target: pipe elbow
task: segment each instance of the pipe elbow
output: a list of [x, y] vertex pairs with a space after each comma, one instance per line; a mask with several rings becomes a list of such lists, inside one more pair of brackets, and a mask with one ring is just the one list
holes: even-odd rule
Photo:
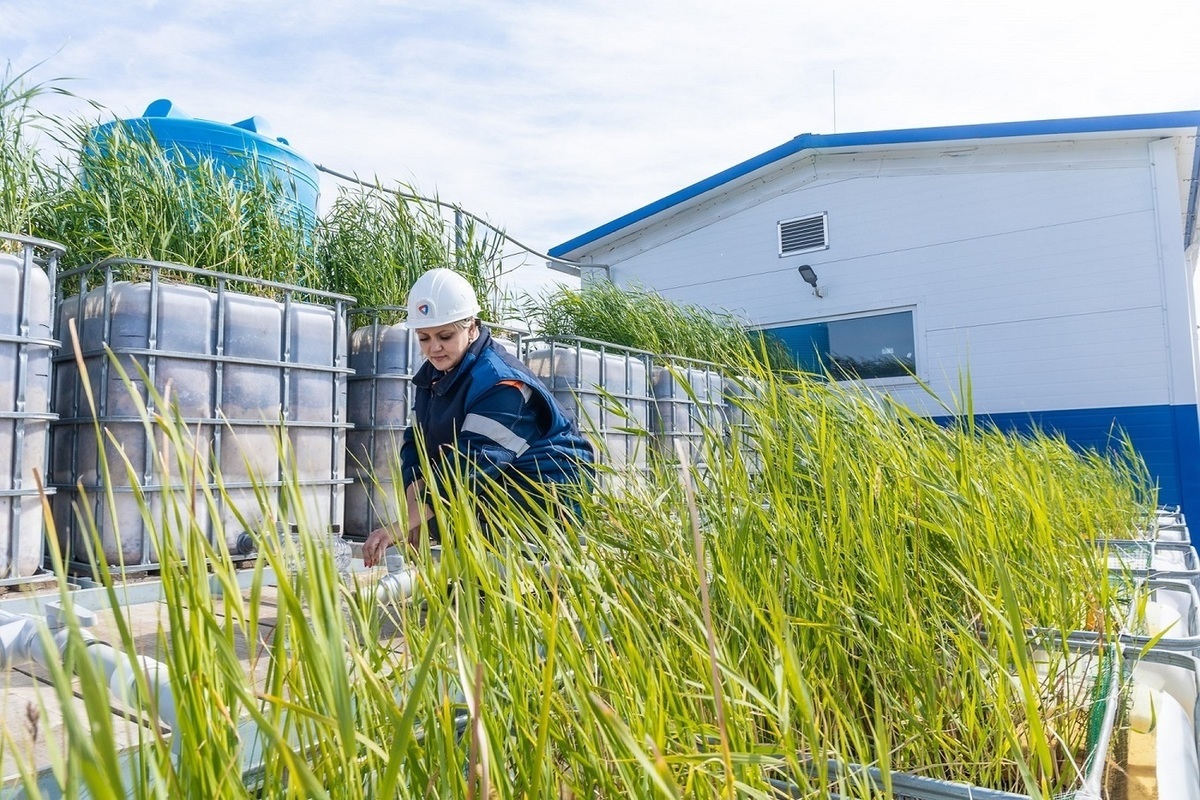
[[389, 572], [380, 579], [376, 587], [376, 599], [380, 606], [404, 601], [410, 599], [414, 593], [417, 580], [417, 571], [411, 567], [406, 567], [400, 570]]

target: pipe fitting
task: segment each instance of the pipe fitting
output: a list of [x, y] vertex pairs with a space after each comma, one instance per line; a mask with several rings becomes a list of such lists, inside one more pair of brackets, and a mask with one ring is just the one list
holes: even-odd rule
[[380, 606], [404, 601], [410, 599], [414, 593], [417, 579], [417, 570], [406, 562], [402, 555], [397, 552], [388, 552], [385, 556], [385, 562], [388, 571], [379, 581], [376, 587], [376, 598]]
[[[138, 670], [144, 675], [152, 694], [156, 696], [159, 719], [169, 726], [175, 722], [175, 705], [169, 679], [169, 669], [165, 664], [140, 655], [132, 657], [98, 638], [85, 629], [95, 624], [95, 612], [76, 606], [74, 612], [87, 657], [102, 673], [111, 694], [127, 705], [134, 706], [138, 697]], [[63, 660], [69, 645], [71, 630], [69, 620], [58, 603], [47, 603], [45, 619], [0, 610], [0, 662], [5, 668], [31, 662], [44, 666]]]

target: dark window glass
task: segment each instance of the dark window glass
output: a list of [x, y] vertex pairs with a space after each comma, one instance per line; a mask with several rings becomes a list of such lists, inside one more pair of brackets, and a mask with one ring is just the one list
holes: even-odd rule
[[911, 311], [893, 313], [770, 329], [769, 333], [788, 347], [803, 370], [820, 373], [828, 372], [837, 380], [884, 378], [908, 376], [916, 373], [913, 321]]

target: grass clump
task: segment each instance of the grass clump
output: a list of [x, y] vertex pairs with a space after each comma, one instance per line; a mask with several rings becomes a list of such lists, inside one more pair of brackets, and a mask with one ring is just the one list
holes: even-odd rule
[[56, 81], [34, 84], [28, 82], [29, 72], [15, 73], [10, 63], [0, 77], [0, 231], [26, 235], [38, 235], [34, 222], [55, 183], [53, 171], [49, 169], [39, 136], [55, 128], [54, 123], [37, 110], [37, 100], [47, 94], [61, 94], [66, 92]]
[[[740, 760], [768, 751], [785, 760], [793, 777], [807, 774], [808, 758], [871, 765], [1013, 791], [1066, 790], [1075, 779], [1074, 762], [1086, 748], [1086, 713], [1054, 698], [1053, 678], [1014, 691], [1004, 676], [1016, 673], [1031, 644], [1027, 629], [1113, 631], [1115, 598], [1087, 526], [1101, 524], [1106, 513], [1123, 520], [1146, 499], [1137, 485], [1120, 485], [1100, 462], [1072, 460], [1047, 471], [1041, 463], [1043, 442], [941, 428], [886, 403], [870, 403], [845, 388], [805, 381], [793, 384], [762, 374], [765, 392], [746, 406], [756, 423], [757, 475], [712, 440], [698, 499], [725, 689], [730, 694], [729, 737]], [[631, 603], [659, 610], [642, 631], [641, 665], [613, 682], [637, 697], [613, 699], [637, 742], [690, 720], [709, 720], [704, 735], [715, 741], [713, 708], [693, 707], [689, 714], [649, 713], [679, 703], [685, 687], [711, 687], [703, 652], [698, 582], [688, 545], [680, 493], [659, 491], [605, 504], [599, 538]], [[1106, 477], [1112, 494], [1084, 520], [1071, 499], [1078, 487]], [[1043, 745], [1065, 757], [1036, 764], [1030, 754]], [[695, 760], [717, 759], [713, 748], [687, 749]], [[665, 752], [681, 745], [669, 736], [653, 740]], [[1023, 708], [1026, 699], [1046, 713], [1031, 720]], [[668, 673], [651, 681], [633, 673], [639, 670]], [[820, 777], [796, 779], [816, 791]]]
[[459, 215], [460, 225], [447, 220], [436, 202], [425, 202], [405, 186], [393, 191], [378, 185], [339, 186], [338, 195], [320, 225], [319, 259], [329, 290], [354, 296], [362, 309], [405, 305], [410, 287], [423, 272], [436, 267], [452, 268], [467, 277], [484, 307], [485, 318], [496, 319], [502, 237], [489, 235], [469, 216]]
[[[341, 581], [323, 547], [324, 534], [301, 521], [299, 541], [280, 540], [270, 521], [254, 529], [260, 550], [251, 572], [237, 569], [220, 544], [206, 545], [188, 519], [219, 483], [191, 473], [197, 460], [178, 421], [160, 413], [151, 423], [171, 472], [198, 491], [148, 516], [163, 536], [163, 579], [174, 645], [169, 662], [180, 711], [174, 739], [149, 737], [137, 746], [151, 769], [134, 788], [145, 793], [202, 787], [213, 796], [340, 797], [592, 797], [772, 796], [769, 780], [794, 784], [803, 795], [823, 796], [836, 778], [844, 796], [884, 796], [848, 771], [852, 763], [1048, 797], [1074, 787], [1089, 744], [1090, 690], [1065, 691], [1070, 652], [1060, 643], [1064, 633], [1086, 628], [1111, 637], [1122, 611], [1096, 540], [1126, 529], [1152, 499], [1133, 471], [1094, 454], [1080, 457], [1049, 436], [1014, 437], [970, 426], [940, 427], [882, 398], [745, 363], [761, 389], [739, 401], [753, 424], [756, 470], [714, 430], [705, 431], [705, 470], [658, 468], [645, 482], [616, 494], [601, 489], [583, 498], [584, 538], [498, 495], [489, 499], [488, 534], [481, 532], [469, 483], [450, 475], [433, 507], [444, 538], [440, 563], [426, 545], [408, 557], [418, 566], [418, 602], [380, 608], [369, 587]], [[248, 788], [239, 766], [248, 753], [256, 759]], [[79, 785], [112, 777], [64, 772]], [[256, 643], [249, 671], [239, 643]], [[1047, 651], [1045, 668], [1031, 660], [1037, 646]]]
[[770, 338], [748, 330], [735, 316], [692, 305], [675, 303], [650, 290], [620, 287], [608, 281], [600, 281], [580, 291], [565, 288], [537, 298], [529, 298], [524, 311], [537, 331], [547, 336], [583, 337], [650, 352], [731, 365], [745, 361], [748, 355], [757, 357], [778, 368], [790, 367], [793, 362], [786, 349]]
[[[191, 159], [162, 147], [149, 132], [119, 121], [98, 134], [84, 123], [69, 127], [69, 157], [58, 166], [64, 183], [41, 208], [35, 221], [42, 236], [69, 243], [64, 265], [68, 269], [85, 266], [107, 258], [142, 259], [180, 264], [315, 289], [323, 289], [310, 234], [280, 212], [283, 190], [279, 180], [266, 178], [250, 161], [236, 179], [209, 158]], [[121, 278], [142, 278], [133, 264]]]

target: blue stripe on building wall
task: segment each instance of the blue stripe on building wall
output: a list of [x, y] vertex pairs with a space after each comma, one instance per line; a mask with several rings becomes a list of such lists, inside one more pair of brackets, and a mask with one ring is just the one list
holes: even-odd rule
[[[1125, 433], [1143, 459], [1150, 473], [1158, 482], [1160, 503], [1168, 505], [1180, 504], [1187, 515], [1200, 520], [1200, 411], [1196, 405], [1151, 406], [1044, 411], [979, 415], [977, 421], [992, 423], [1002, 430], [1027, 433], [1035, 429], [1062, 434], [1073, 447], [1103, 451], [1120, 446], [1121, 432]], [[938, 417], [937, 421], [946, 423], [951, 417]], [[1200, 526], [1193, 524], [1188, 527], [1200, 530]]]
[[[1196, 406], [1171, 406], [1175, 425], [1176, 458], [1179, 468], [1182, 502], [1190, 507], [1194, 516], [1200, 519], [1200, 409]], [[1190, 504], [1186, 503], [1187, 497], [1191, 500]]]

